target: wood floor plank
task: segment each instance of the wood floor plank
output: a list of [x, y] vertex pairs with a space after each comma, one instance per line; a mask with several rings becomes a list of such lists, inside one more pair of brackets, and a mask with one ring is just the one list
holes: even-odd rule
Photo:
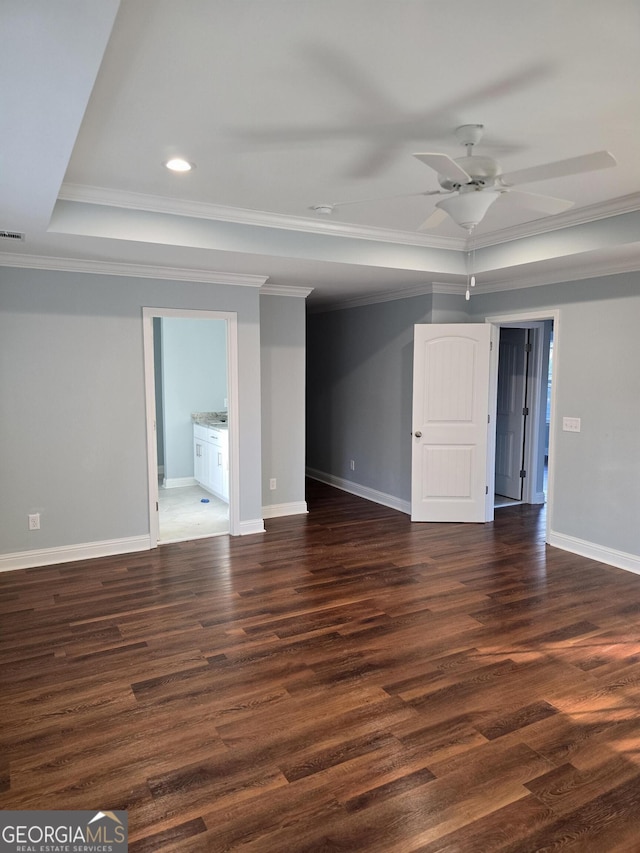
[[522, 505], [498, 510], [493, 525], [412, 524], [404, 514], [309, 481], [307, 515], [266, 520], [267, 533], [238, 538], [220, 537], [166, 545], [154, 551], [0, 574], [0, 809], [100, 808], [128, 810], [131, 850], [137, 853], [413, 853], [524, 853], [549, 849], [579, 853], [637, 853], [640, 792], [640, 577], [544, 545], [544, 508]]

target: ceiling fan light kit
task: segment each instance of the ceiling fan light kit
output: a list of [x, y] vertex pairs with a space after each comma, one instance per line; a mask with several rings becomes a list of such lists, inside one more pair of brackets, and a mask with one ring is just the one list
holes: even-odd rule
[[498, 162], [491, 157], [474, 155], [473, 148], [482, 138], [483, 124], [461, 125], [455, 131], [456, 138], [466, 148], [466, 156], [454, 159], [441, 152], [413, 154], [417, 159], [437, 172], [439, 185], [449, 197], [437, 203], [436, 207], [442, 209], [460, 226], [469, 231], [481, 221], [489, 208], [499, 198], [511, 194], [511, 201], [546, 215], [554, 215], [568, 209], [574, 202], [520, 191], [511, 193], [511, 188], [518, 183], [527, 183], [595, 171], [617, 165], [615, 158], [609, 151], [601, 151], [514, 171], [510, 173], [503, 173]]
[[482, 190], [478, 188], [459, 192], [437, 202], [436, 207], [445, 211], [457, 225], [470, 232], [483, 218], [490, 206], [500, 197], [501, 193], [496, 190]]

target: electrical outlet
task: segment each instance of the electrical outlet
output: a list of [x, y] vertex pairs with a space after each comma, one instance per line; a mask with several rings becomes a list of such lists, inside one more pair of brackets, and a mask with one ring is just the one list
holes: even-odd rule
[[40, 530], [40, 513], [28, 514], [28, 529], [33, 531], [34, 530]]
[[269, 482], [270, 491], [271, 490], [275, 490], [277, 487], [277, 482], [276, 478], [271, 478]]
[[562, 426], [563, 431], [577, 432], [581, 432], [581, 419], [573, 417], [563, 417]]

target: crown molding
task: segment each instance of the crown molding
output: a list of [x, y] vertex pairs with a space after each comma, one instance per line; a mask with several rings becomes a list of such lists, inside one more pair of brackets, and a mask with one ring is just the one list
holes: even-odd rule
[[236, 286], [263, 287], [269, 277], [250, 274], [242, 274], [207, 270], [191, 269], [92, 260], [0, 252], [0, 266], [83, 273], [110, 275], [122, 277], [136, 277], [195, 282]]
[[432, 287], [433, 294], [460, 295], [464, 295], [467, 287], [466, 282], [433, 282]]
[[[593, 261], [579, 265], [572, 265], [571, 270], [548, 271], [540, 273], [530, 273], [523, 276], [518, 275], [517, 268], [514, 268], [514, 278], [507, 282], [477, 281], [476, 290], [478, 295], [491, 292], [509, 291], [534, 287], [588, 279], [640, 271], [640, 252], [637, 258], [618, 261], [605, 260], [601, 262]], [[638, 284], [640, 290], [640, 280]]]
[[216, 220], [309, 233], [458, 251], [464, 251], [496, 245], [518, 239], [547, 233], [635, 211], [640, 210], [640, 193], [635, 193], [551, 216], [547, 216], [475, 237], [448, 237], [365, 226], [228, 206], [93, 186], [63, 183], [58, 196], [60, 200], [182, 216]]
[[314, 288], [310, 287], [291, 286], [272, 284], [267, 283], [260, 288], [260, 295], [270, 295], [277, 296], [298, 297], [304, 298], [308, 297]]
[[519, 239], [549, 233], [567, 228], [640, 210], [640, 193], [634, 193], [614, 199], [551, 216], [545, 217], [479, 236], [468, 238], [466, 250], [484, 248]]
[[308, 233], [384, 242], [430, 248], [458, 251], [466, 249], [467, 240], [463, 237], [456, 238], [350, 224], [227, 206], [203, 202], [192, 201], [92, 186], [63, 183], [58, 196], [59, 200], [127, 209], [215, 220]]
[[349, 299], [329, 301], [310, 306], [309, 313], [315, 314], [360, 307], [411, 298], [419, 296], [430, 295], [434, 292], [433, 285], [431, 282], [401, 290], [385, 291], [360, 297], [354, 297]]

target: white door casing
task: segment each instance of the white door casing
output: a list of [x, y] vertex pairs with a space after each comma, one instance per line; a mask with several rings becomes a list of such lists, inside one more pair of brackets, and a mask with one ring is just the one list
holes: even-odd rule
[[493, 490], [493, 477], [488, 481], [488, 459], [493, 466], [492, 444], [489, 439], [490, 388], [491, 339], [496, 330], [488, 324], [421, 324], [415, 326], [414, 347], [411, 517], [413, 521], [482, 522], [493, 519], [493, 494], [488, 501], [489, 481]]
[[160, 308], [142, 307], [145, 390], [146, 405], [150, 547], [156, 548], [159, 536], [157, 451], [153, 338], [153, 317], [170, 317], [200, 319], [225, 320], [227, 325], [227, 381], [229, 436], [229, 534], [240, 535], [239, 420], [239, 386], [237, 312], [228, 312], [194, 309]]
[[525, 434], [526, 376], [526, 354], [527, 330], [520, 328], [504, 328], [500, 330], [496, 426], [495, 493], [516, 500], [522, 500], [522, 479], [520, 475], [523, 465], [523, 449]]
[[[551, 427], [549, 435], [548, 481], [546, 497], [546, 512], [545, 541], [550, 542], [554, 526], [555, 442], [555, 423], [557, 407], [557, 378], [561, 372], [561, 318], [562, 314], [561, 309], [540, 309], [532, 311], [488, 315], [483, 321], [493, 327], [517, 326], [536, 330], [544, 321], [551, 320], [553, 324], [554, 354], [553, 377], [551, 388]], [[538, 380], [541, 375], [539, 362], [536, 366], [536, 376], [532, 386], [531, 412], [533, 413], [545, 404], [540, 396], [542, 382]], [[538, 503], [543, 501], [535, 499], [535, 494], [527, 494], [528, 489], [527, 480], [532, 484], [532, 478], [526, 478], [523, 497], [526, 502]], [[541, 360], [542, 348], [538, 346], [537, 358], [534, 362]], [[536, 420], [534, 416], [531, 421], [533, 427], [532, 434], [536, 432]], [[525, 466], [532, 470], [535, 466], [527, 459]], [[536, 436], [532, 435], [531, 447], [536, 445]], [[534, 352], [536, 347], [534, 336]], [[495, 372], [497, 377], [497, 364]]]

